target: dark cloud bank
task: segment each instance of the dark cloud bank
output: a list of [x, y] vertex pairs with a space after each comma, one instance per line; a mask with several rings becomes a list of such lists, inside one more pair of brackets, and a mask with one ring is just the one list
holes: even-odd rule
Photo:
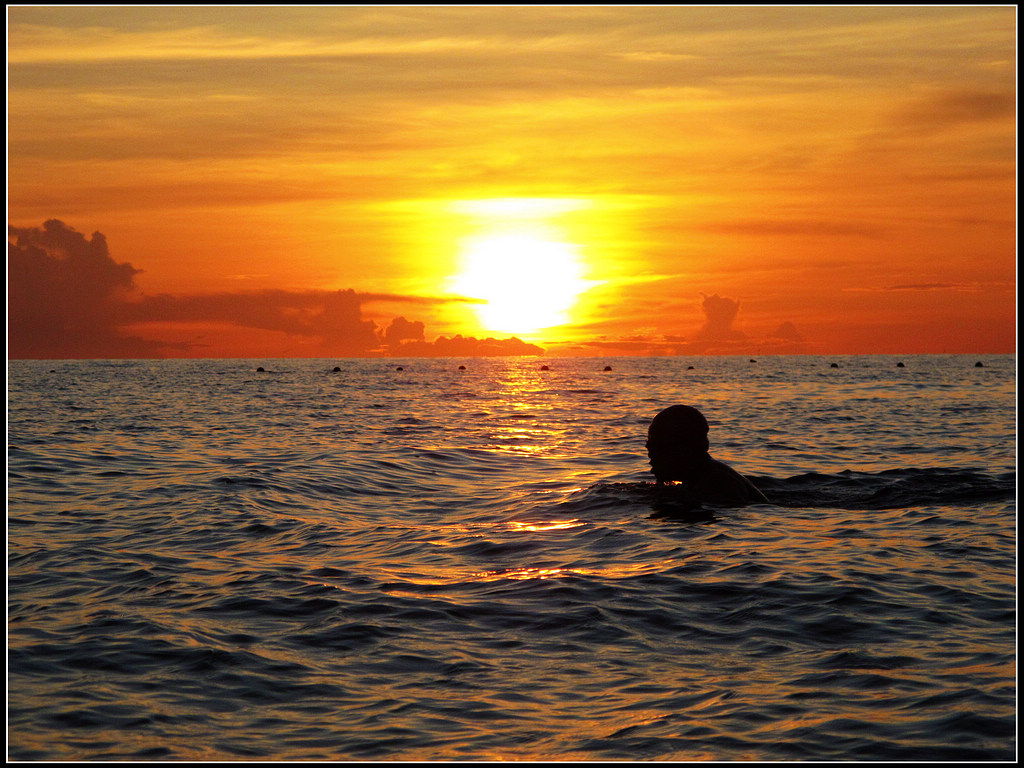
[[514, 337], [503, 339], [454, 336], [426, 342], [424, 323], [397, 316], [386, 328], [362, 317], [362, 304], [379, 299], [422, 301], [418, 298], [361, 294], [351, 291], [284, 291], [146, 296], [137, 289], [133, 278], [142, 271], [127, 263], [118, 263], [111, 257], [105, 237], [97, 231], [89, 238], [60, 221], [48, 220], [40, 227], [8, 227], [8, 357], [46, 359], [200, 356], [203, 346], [191, 341], [161, 342], [130, 333], [129, 329], [147, 323], [229, 325], [309, 340], [316, 356], [448, 356], [539, 355], [545, 350]]

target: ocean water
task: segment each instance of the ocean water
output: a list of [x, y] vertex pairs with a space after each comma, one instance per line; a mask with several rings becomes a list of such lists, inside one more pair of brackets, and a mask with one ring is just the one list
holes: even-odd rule
[[[646, 760], [1015, 760], [1016, 750], [1016, 366], [1014, 356], [796, 357], [758, 358], [557, 358], [357, 360], [10, 361], [8, 367], [8, 758], [16, 760]], [[647, 424], [659, 409], [679, 401], [700, 407], [711, 423], [711, 453], [752, 478], [772, 503], [688, 510], [652, 486], [643, 445]]]

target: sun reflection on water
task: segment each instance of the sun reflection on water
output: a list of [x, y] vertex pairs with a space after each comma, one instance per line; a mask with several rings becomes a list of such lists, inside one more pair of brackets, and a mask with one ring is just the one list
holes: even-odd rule
[[673, 565], [676, 561], [665, 560], [653, 563], [617, 563], [602, 567], [589, 568], [537, 567], [517, 567], [502, 569], [479, 571], [469, 575], [468, 580], [486, 582], [504, 580], [542, 580], [575, 576], [600, 577], [610, 579], [626, 578], [647, 573], [657, 572]]
[[510, 521], [503, 524], [506, 530], [513, 531], [526, 531], [533, 532], [537, 531], [564, 530], [585, 525], [585, 523], [576, 519], [561, 521], [529, 522]]

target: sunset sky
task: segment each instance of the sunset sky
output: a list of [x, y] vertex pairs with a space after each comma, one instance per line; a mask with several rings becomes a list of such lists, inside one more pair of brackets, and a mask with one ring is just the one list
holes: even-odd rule
[[244, 357], [504, 354], [545, 350], [547, 354], [1000, 353], [1016, 349], [1016, 7], [672, 7], [666, 6], [8, 7], [8, 345], [10, 357]]

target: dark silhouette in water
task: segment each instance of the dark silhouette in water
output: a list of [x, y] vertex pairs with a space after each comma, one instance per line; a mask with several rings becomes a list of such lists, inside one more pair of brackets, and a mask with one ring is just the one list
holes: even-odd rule
[[686, 493], [698, 504], [704, 502], [737, 505], [769, 501], [764, 494], [745, 477], [723, 463], [712, 458], [709, 453], [708, 424], [704, 416], [695, 408], [684, 405], [673, 405], [656, 414], [649, 427], [646, 445], [652, 470], [659, 486], [678, 480], [684, 484]]

